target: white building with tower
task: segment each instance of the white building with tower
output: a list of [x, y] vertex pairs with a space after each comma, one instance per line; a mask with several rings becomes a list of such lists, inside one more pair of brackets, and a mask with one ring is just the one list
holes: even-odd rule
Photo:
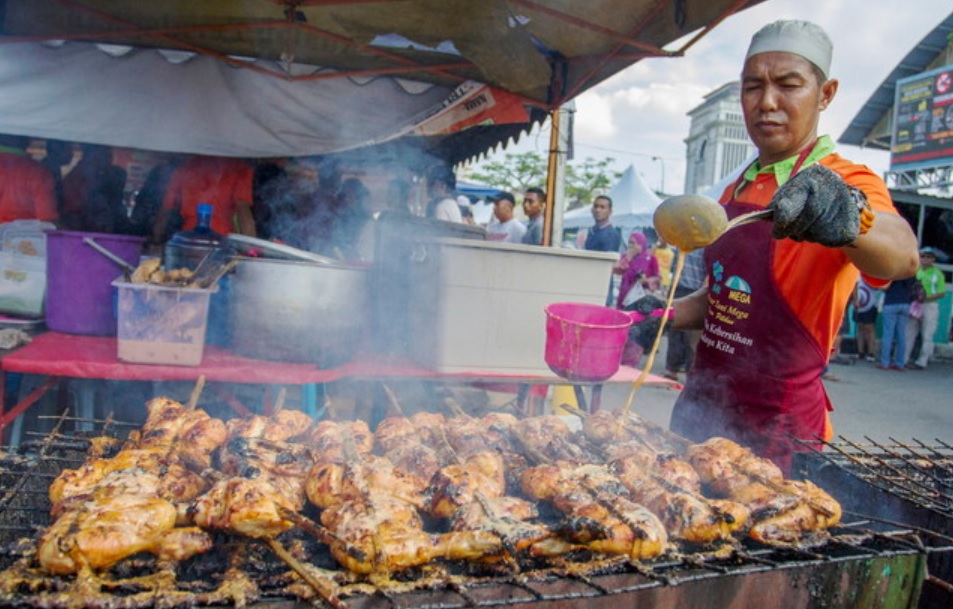
[[740, 83], [736, 81], [726, 84], [706, 95], [703, 103], [688, 112], [691, 119], [690, 133], [686, 141], [686, 167], [684, 192], [689, 193], [703, 193], [714, 184], [719, 182], [755, 153], [755, 149], [746, 132], [740, 101]]

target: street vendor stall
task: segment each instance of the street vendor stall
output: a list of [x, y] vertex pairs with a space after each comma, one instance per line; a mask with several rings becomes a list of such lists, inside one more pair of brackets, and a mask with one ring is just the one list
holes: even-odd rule
[[[386, 417], [326, 416], [313, 401], [302, 408], [247, 408], [236, 399], [222, 418], [203, 409], [200, 382], [187, 403], [156, 395], [139, 405], [142, 423], [97, 417], [87, 400], [78, 416], [60, 415], [51, 432], [0, 455], [0, 607], [204, 607], [327, 606], [335, 609], [387, 607], [566, 607], [664, 606], [889, 608], [913, 606], [920, 593], [928, 552], [917, 533], [901, 524], [847, 516], [831, 493], [808, 480], [789, 480], [777, 466], [727, 439], [694, 444], [621, 409], [573, 409], [570, 415], [467, 411], [449, 398], [411, 405], [389, 391]], [[679, 56], [725, 17], [754, 3], [746, 0], [520, 0], [236, 1], [132, 3], [115, 0], [8, 0], [0, 5], [0, 132], [154, 150], [238, 157], [328, 155], [407, 138], [450, 137], [484, 121], [526, 125], [534, 111], [548, 112], [642, 58]], [[608, 327], [624, 343], [634, 316], [607, 325], [567, 319], [543, 313], [554, 302], [601, 309], [615, 255], [497, 244], [437, 221], [403, 223], [371, 260], [269, 259], [258, 244], [244, 250], [228, 291], [152, 261], [112, 269], [117, 322], [117, 337], [46, 332], [0, 359], [1, 374], [44, 375], [50, 379], [0, 413], [0, 431], [62, 379], [169, 380], [308, 386], [345, 379], [540, 385], [646, 381], [646, 374], [624, 367], [590, 379], [591, 350], [553, 350], [574, 364], [557, 368], [542, 347]], [[288, 334], [266, 331], [235, 346], [206, 343], [212, 296], [226, 291], [243, 306], [259, 299], [269, 304], [239, 317], [235, 300], [226, 301], [227, 317], [253, 327], [290, 321]], [[293, 288], [334, 273], [370, 287], [345, 291], [317, 281], [300, 299]], [[357, 330], [317, 349], [318, 330]], [[450, 145], [439, 161], [463, 158]], [[332, 326], [341, 310], [350, 315], [340, 329]], [[284, 347], [295, 356], [269, 359]]]

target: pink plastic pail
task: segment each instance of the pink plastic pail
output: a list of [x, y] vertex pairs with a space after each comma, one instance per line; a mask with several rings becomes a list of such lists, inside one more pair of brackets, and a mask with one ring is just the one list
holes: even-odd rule
[[47, 327], [51, 330], [70, 334], [91, 335], [115, 335], [117, 327], [114, 305], [115, 289], [111, 283], [123, 274], [122, 268], [84, 242], [84, 238], [93, 238], [97, 243], [134, 267], [139, 263], [144, 237], [56, 230], [47, 232], [47, 286], [45, 307]]
[[597, 382], [606, 380], [618, 371], [629, 328], [634, 321], [627, 313], [603, 306], [575, 303], [555, 303], [547, 306], [545, 361], [555, 374], [572, 381]]

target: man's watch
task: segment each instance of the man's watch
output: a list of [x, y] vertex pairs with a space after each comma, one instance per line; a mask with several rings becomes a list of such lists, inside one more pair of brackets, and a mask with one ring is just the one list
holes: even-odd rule
[[852, 199], [857, 207], [859, 214], [859, 227], [858, 236], [866, 234], [874, 224], [875, 215], [865, 194], [859, 189], [855, 187], [849, 187]]

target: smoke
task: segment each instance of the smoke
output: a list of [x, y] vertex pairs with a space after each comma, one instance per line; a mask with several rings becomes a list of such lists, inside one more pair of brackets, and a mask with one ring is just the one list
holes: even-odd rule
[[422, 177], [430, 167], [443, 164], [440, 160], [417, 147], [406, 144], [390, 144], [318, 158], [291, 160], [278, 170], [264, 170], [266, 174], [256, 190], [255, 213], [263, 238], [278, 240], [292, 246], [322, 255], [346, 261], [370, 261], [373, 257], [373, 225], [375, 216], [384, 211], [422, 215], [427, 203], [426, 183]]

